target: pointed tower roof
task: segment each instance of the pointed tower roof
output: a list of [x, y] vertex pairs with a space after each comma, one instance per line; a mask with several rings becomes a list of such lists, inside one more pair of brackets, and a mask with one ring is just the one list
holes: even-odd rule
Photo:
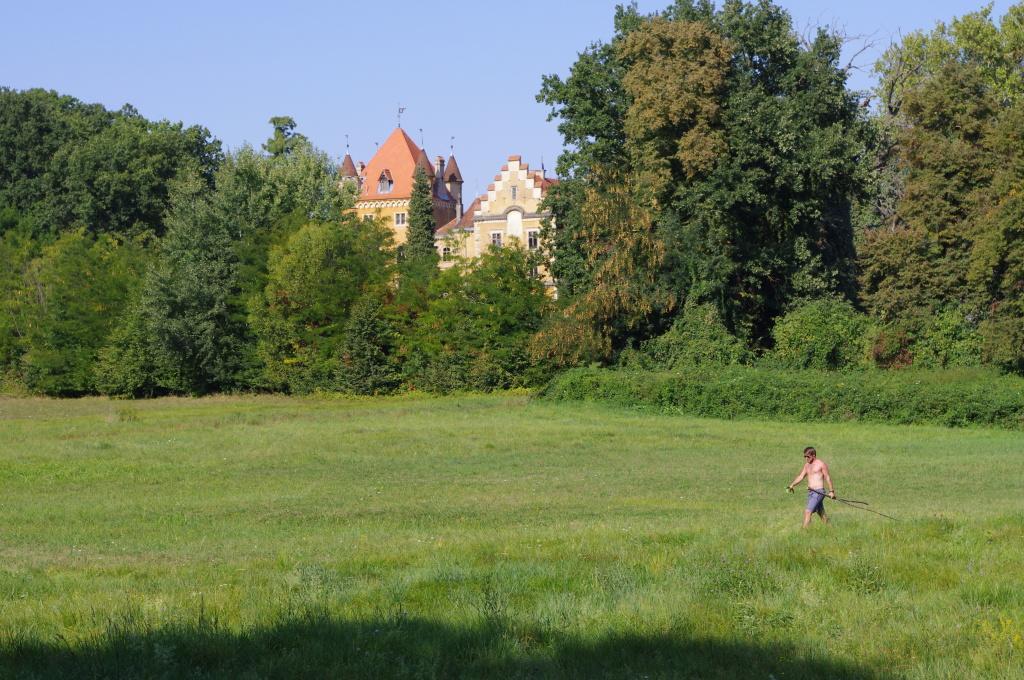
[[355, 165], [349, 153], [346, 153], [339, 169], [341, 176], [345, 178], [356, 178], [358, 175]]
[[[364, 169], [364, 180], [360, 200], [389, 199], [411, 199], [414, 174], [417, 167], [422, 167], [429, 177], [434, 177], [434, 170], [424, 151], [400, 128], [396, 128], [381, 146]], [[382, 175], [392, 179], [394, 183], [390, 192], [378, 193], [378, 181]]]
[[445, 177], [442, 179], [446, 182], [451, 181], [452, 177], [454, 176], [455, 181], [464, 181], [460, 170], [453, 154], [449, 156], [444, 172]]

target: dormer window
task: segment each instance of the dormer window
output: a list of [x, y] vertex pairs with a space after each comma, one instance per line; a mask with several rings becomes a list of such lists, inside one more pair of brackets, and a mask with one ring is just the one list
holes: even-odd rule
[[393, 178], [388, 170], [384, 170], [381, 174], [378, 180], [378, 193], [384, 194], [389, 193], [392, 191], [394, 184]]

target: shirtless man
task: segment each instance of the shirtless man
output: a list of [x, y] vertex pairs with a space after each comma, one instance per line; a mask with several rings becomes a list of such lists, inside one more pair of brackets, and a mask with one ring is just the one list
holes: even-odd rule
[[808, 498], [804, 514], [803, 527], [808, 527], [813, 513], [818, 513], [824, 523], [828, 523], [828, 518], [825, 512], [823, 502], [825, 495], [824, 486], [826, 482], [829, 488], [828, 497], [835, 499], [834, 487], [829, 472], [827, 464], [816, 457], [816, 450], [812, 447], [806, 447], [803, 455], [805, 463], [800, 473], [787, 488], [788, 492], [792, 493], [795, 486], [806, 476], [808, 481]]

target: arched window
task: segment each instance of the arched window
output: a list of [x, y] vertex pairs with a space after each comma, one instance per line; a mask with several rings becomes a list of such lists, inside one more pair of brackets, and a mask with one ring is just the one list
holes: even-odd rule
[[442, 261], [447, 262], [451, 261], [452, 257], [451, 256], [451, 248], [446, 246], [442, 250]]

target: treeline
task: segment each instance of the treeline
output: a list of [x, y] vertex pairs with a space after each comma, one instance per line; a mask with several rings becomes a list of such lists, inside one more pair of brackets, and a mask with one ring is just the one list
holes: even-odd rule
[[434, 390], [506, 388], [532, 381], [526, 342], [539, 326], [547, 301], [542, 284], [528, 275], [534, 263], [518, 248], [493, 252], [471, 267], [466, 262], [440, 273], [434, 246], [428, 183], [420, 178], [410, 228], [414, 235], [401, 259], [384, 225], [355, 219], [353, 188], [340, 184], [334, 164], [295, 130], [294, 120], [274, 117], [274, 133], [260, 151], [247, 147], [226, 155], [207, 130], [145, 120], [130, 108], [114, 113], [52, 92], [0, 90], [0, 148], [4, 149], [0, 246], [0, 360], [7, 389], [62, 396], [96, 393], [124, 396], [206, 393], [229, 390], [271, 390], [301, 393], [319, 389], [377, 395], [403, 386]]
[[1024, 79], [1024, 5], [1015, 5], [997, 22], [990, 7], [892, 44], [877, 65], [878, 87], [872, 92], [849, 91], [841, 37], [822, 28], [809, 37], [798, 34], [786, 12], [769, 2], [680, 0], [661, 14], [643, 17], [633, 6], [617, 10], [614, 39], [583, 52], [567, 77], [547, 76], [538, 99], [549, 105], [568, 146], [557, 167], [563, 179], [549, 200], [559, 228], [549, 234], [558, 256], [552, 262], [565, 302], [533, 342], [534, 353], [564, 367], [593, 361], [660, 369], [709, 363], [759, 363], [791, 368], [994, 366], [1019, 373], [1024, 367], [1024, 238], [1021, 190], [1024, 177]]
[[397, 249], [386, 226], [355, 219], [353, 188], [340, 182], [334, 164], [281, 116], [261, 150], [247, 147], [226, 154], [207, 129], [147, 120], [129, 106], [115, 112], [51, 92], [0, 90], [0, 368], [6, 389], [65, 396], [95, 393], [136, 396], [242, 390], [379, 394], [401, 389], [490, 389], [541, 384], [560, 368], [594, 364], [664, 371], [753, 363], [769, 370], [987, 366], [1024, 373], [1024, 204], [1020, 195], [1024, 176], [1024, 5], [1015, 5], [998, 22], [987, 8], [891, 45], [877, 65], [878, 85], [871, 93], [850, 91], [841, 37], [826, 29], [801, 36], [786, 12], [770, 2], [679, 0], [663, 12], [644, 16], [632, 5], [616, 10], [614, 38], [584, 50], [566, 77], [545, 76], [538, 99], [549, 105], [567, 146], [547, 202], [556, 219], [544, 232], [546, 263], [558, 281], [557, 302], [530, 273], [539, 262], [518, 247], [491, 251], [480, 260], [438, 270], [427, 179], [417, 178], [407, 244]]

